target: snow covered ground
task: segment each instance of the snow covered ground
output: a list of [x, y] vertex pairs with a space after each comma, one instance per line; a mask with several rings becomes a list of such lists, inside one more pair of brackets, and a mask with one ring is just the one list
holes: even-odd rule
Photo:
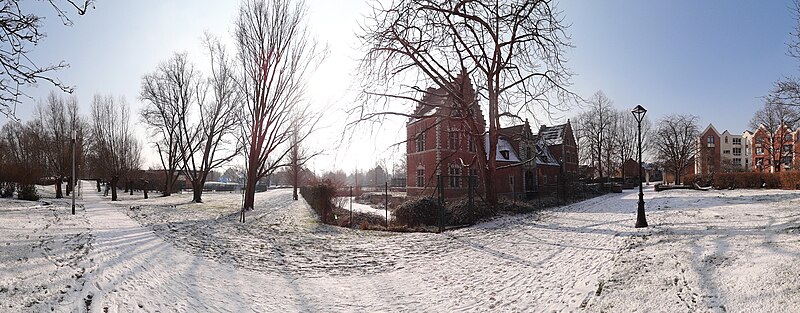
[[[376, 215], [377, 216], [384, 217], [388, 214], [383, 208], [376, 208], [366, 204], [363, 204], [352, 201], [352, 210], [355, 212], [359, 212]], [[350, 210], [351, 206], [351, 197], [337, 197], [337, 202], [341, 204], [341, 208], [346, 210]], [[389, 219], [393, 218], [392, 212], [388, 212]]]
[[441, 234], [396, 234], [354, 230], [319, 224], [304, 201], [291, 201], [291, 190], [272, 190], [257, 194], [255, 211], [248, 213], [246, 224], [237, 223], [240, 194], [211, 193], [204, 195], [205, 204], [190, 203], [190, 194], [144, 200], [127, 198], [115, 204], [85, 188], [82, 201], [87, 207], [70, 216], [66, 202], [39, 203], [0, 199], [0, 311], [150, 311], [280, 312], [291, 311], [394, 311], [407, 312], [430, 311], [528, 312], [532, 311], [683, 312], [786, 312], [800, 306], [800, 192], [775, 190], [691, 191], [646, 192], [649, 229], [634, 229], [636, 193], [611, 194], [536, 214], [501, 217], [478, 225]]

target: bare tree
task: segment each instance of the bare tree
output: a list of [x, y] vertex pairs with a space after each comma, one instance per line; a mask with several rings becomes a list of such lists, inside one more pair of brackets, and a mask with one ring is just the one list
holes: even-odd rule
[[[365, 93], [363, 104], [351, 112], [358, 121], [375, 121], [390, 116], [421, 118], [428, 116], [411, 113], [416, 103], [427, 105], [421, 101], [429, 90], [418, 87], [405, 87], [410, 84], [435, 86], [453, 100], [453, 110], [469, 113], [472, 123], [464, 118], [457, 119], [477, 142], [483, 142], [485, 120], [472, 109], [477, 100], [485, 100], [488, 108], [488, 148], [478, 144], [478, 155], [487, 155], [484, 151], [496, 151], [501, 117], [517, 118], [524, 113], [535, 115], [537, 108], [549, 112], [567, 101], [551, 101], [555, 95], [564, 100], [575, 96], [567, 90], [571, 74], [565, 65], [564, 50], [570, 46], [566, 28], [553, 1], [471, 1], [397, 0], [385, 6], [376, 1], [360, 36], [362, 43], [369, 49], [360, 66]], [[497, 168], [496, 159], [479, 157], [475, 160], [482, 172], [486, 201], [496, 204], [497, 196], [492, 178]], [[477, 97], [466, 91], [463, 83], [457, 83], [457, 76], [468, 76], [477, 84]], [[413, 108], [403, 107], [396, 103], [411, 103]], [[449, 117], [441, 117], [444, 122], [452, 122]]]
[[[638, 124], [631, 111], [623, 109], [615, 112], [616, 116], [614, 129], [611, 133], [610, 139], [615, 141], [616, 150], [615, 153], [619, 158], [620, 165], [620, 170], [623, 180], [626, 176], [624, 162], [637, 156], [638, 150], [637, 140], [638, 130]], [[651, 141], [648, 139], [651, 127], [649, 120], [645, 117], [642, 121], [642, 152], [646, 151], [648, 147], [646, 143]]]
[[9, 159], [3, 160], [6, 164], [4, 176], [7, 181], [24, 186], [32, 186], [44, 174], [43, 170], [46, 166], [44, 154], [45, 154], [46, 142], [42, 125], [40, 120], [35, 119], [25, 124], [15, 121], [11, 121], [3, 126], [1, 133], [3, 143], [4, 155]]
[[790, 132], [797, 126], [800, 121], [800, 112], [794, 107], [785, 105], [772, 96], [768, 96], [765, 101], [764, 106], [756, 112], [750, 122], [750, 127], [756, 131], [763, 130], [766, 136], [766, 143], [762, 144], [762, 148], [769, 153], [771, 158], [770, 162], [773, 172], [777, 172], [781, 170], [781, 165], [785, 157], [791, 157], [794, 149], [784, 149], [784, 145], [792, 141]]
[[305, 19], [307, 11], [304, 1], [274, 0], [246, 0], [242, 3], [235, 26], [235, 36], [242, 75], [240, 83], [246, 108], [243, 118], [243, 141], [247, 158], [247, 179], [243, 209], [253, 209], [257, 181], [283, 165], [290, 150], [291, 127], [294, 109], [303, 103], [306, 87], [306, 80], [316, 66], [324, 57], [325, 53], [317, 47], [317, 42], [310, 38]]
[[[0, 113], [10, 117], [14, 117], [16, 105], [24, 101], [19, 96], [31, 98], [25, 93], [25, 88], [37, 85], [39, 81], [46, 81], [63, 91], [71, 93], [73, 88], [50, 76], [51, 72], [67, 67], [69, 65], [63, 61], [56, 64], [41, 65], [32, 54], [32, 50], [45, 36], [42, 24], [44, 17], [37, 14], [26, 12], [20, 4], [22, 0], [9, 0], [0, 2], [0, 70]], [[72, 24], [67, 11], [74, 9], [79, 15], [83, 15], [89, 7], [93, 6], [93, 0], [78, 1], [68, 0], [47, 0], [65, 26]]]
[[291, 127], [291, 136], [289, 140], [290, 147], [289, 158], [289, 179], [290, 183], [293, 187], [293, 199], [298, 201], [298, 188], [305, 179], [303, 173], [305, 169], [305, 164], [314, 157], [321, 154], [322, 150], [311, 150], [304, 145], [304, 141], [314, 130], [319, 120], [320, 116], [313, 117], [307, 112], [300, 112], [295, 114]]
[[692, 165], [692, 158], [696, 155], [697, 149], [697, 139], [700, 132], [697, 122], [697, 117], [690, 115], [669, 115], [660, 120], [653, 139], [658, 158], [666, 171], [674, 173], [676, 184], [680, 183], [681, 174], [687, 167]]
[[[201, 203], [203, 188], [210, 172], [228, 162], [242, 151], [242, 146], [235, 141], [235, 133], [240, 127], [242, 97], [239, 91], [233, 64], [221, 43], [207, 34], [205, 42], [210, 58], [211, 70], [210, 75], [203, 83], [205, 87], [199, 87], [196, 93], [198, 107], [194, 110], [200, 115], [196, 124], [192, 125], [184, 120], [181, 122], [182, 136], [181, 153], [184, 172], [191, 182], [193, 190], [193, 202]], [[211, 100], [206, 99], [206, 93], [210, 88]]]
[[95, 95], [92, 104], [91, 115], [92, 145], [92, 163], [96, 168], [96, 173], [109, 181], [112, 194], [112, 201], [117, 201], [117, 184], [121, 178], [139, 168], [140, 162], [141, 147], [136, 139], [130, 126], [129, 108], [124, 98], [117, 100], [110, 96]]
[[[578, 135], [579, 150], [587, 152], [590, 160], [590, 164], [596, 166], [601, 182], [604, 177], [603, 159], [609, 160], [610, 153], [604, 149], [610, 146], [608, 144], [611, 134], [613, 125], [612, 119], [615, 115], [613, 107], [613, 101], [608, 98], [602, 91], [597, 91], [588, 101], [589, 106], [588, 110], [579, 114], [575, 122]], [[610, 168], [610, 164], [606, 164], [606, 168]], [[604, 150], [608, 153], [603, 154]]]
[[[71, 175], [72, 163], [72, 133], [76, 133], [76, 152], [76, 157], [83, 155], [83, 140], [84, 124], [79, 115], [77, 98], [73, 96], [66, 98], [53, 91], [48, 96], [45, 104], [40, 104], [37, 111], [37, 119], [41, 122], [43, 134], [41, 135], [46, 145], [44, 153], [48, 176], [55, 177], [56, 198], [62, 198], [62, 182]], [[67, 185], [67, 196], [71, 191], [73, 186]], [[76, 160], [76, 165], [83, 164]]]
[[140, 112], [141, 121], [150, 129], [152, 141], [159, 155], [165, 178], [165, 185], [162, 193], [165, 197], [170, 195], [178, 176], [178, 172], [181, 168], [182, 139], [185, 131], [190, 108], [197, 99], [196, 95], [201, 83], [200, 75], [188, 61], [186, 54], [176, 53], [172, 58], [161, 64], [156, 71], [143, 77], [140, 95], [140, 99], [144, 101], [145, 105]]

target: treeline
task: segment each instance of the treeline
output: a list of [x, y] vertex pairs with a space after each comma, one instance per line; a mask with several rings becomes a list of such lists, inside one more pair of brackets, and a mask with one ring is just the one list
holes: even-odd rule
[[26, 122], [12, 120], [5, 124], [0, 131], [0, 185], [3, 197], [11, 197], [17, 190], [17, 195], [22, 199], [38, 200], [34, 185], [38, 183], [45, 184], [54, 184], [56, 198], [63, 197], [62, 185], [66, 183], [66, 196], [70, 193], [73, 187], [68, 183], [72, 174], [73, 144], [75, 148], [75, 169], [78, 177], [90, 177], [110, 181], [114, 187], [118, 181], [139, 167], [140, 145], [133, 136], [128, 113], [128, 105], [124, 98], [115, 99], [111, 96], [95, 95], [92, 103], [90, 115], [86, 118], [80, 114], [77, 97], [51, 92], [46, 99], [38, 103], [32, 119]]

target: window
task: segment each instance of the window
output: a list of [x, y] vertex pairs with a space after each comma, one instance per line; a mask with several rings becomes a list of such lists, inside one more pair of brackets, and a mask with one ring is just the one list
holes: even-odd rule
[[763, 155], [763, 148], [761, 147], [756, 147], [756, 154], [759, 155]]
[[740, 156], [742, 151], [742, 149], [740, 148], [735, 148], [731, 149], [733, 150], [733, 155], [736, 156]]
[[473, 136], [469, 135], [471, 136], [468, 136], [468, 148], [469, 152], [474, 152], [476, 151], [476, 147], [474, 141]]
[[741, 163], [742, 159], [740, 158], [733, 158], [733, 163], [736, 165], [741, 165]]
[[459, 166], [455, 165], [451, 165], [449, 169], [449, 176], [448, 178], [449, 182], [449, 186], [452, 188], [459, 188], [461, 184], [460, 185], [461, 179], [461, 171]]
[[790, 156], [786, 156], [785, 158], [784, 156], [782, 163], [788, 165], [786, 166], [790, 166], [792, 162], [792, 157]]
[[416, 151], [419, 152], [424, 151], [425, 149], [425, 143], [424, 136], [424, 132], [421, 132], [417, 135], [416, 140]]
[[791, 141], [793, 138], [792, 134], [790, 133], [786, 133], [784, 137], [784, 141]]
[[731, 150], [723, 150], [723, 154], [730, 154], [731, 152]]
[[424, 187], [424, 169], [417, 169], [417, 183], [417, 187]]
[[714, 144], [715, 142], [715, 140], [713, 136], [708, 136], [707, 139], [707, 143], [710, 144]]
[[511, 190], [514, 191], [514, 176], [509, 176], [509, 183], [511, 187]]
[[452, 150], [457, 150], [459, 147], [460, 142], [459, 133], [455, 131], [451, 131], [448, 133], [449, 139], [448, 137], [449, 148]]
[[543, 175], [543, 183], [545, 186], [548, 182], [548, 177], [547, 175]]
[[759, 137], [756, 139], [756, 143], [758, 144], [762, 144], [764, 143], [764, 139], [763, 137]]
[[792, 152], [793, 150], [793, 145], [783, 145], [783, 152]]
[[728, 138], [727, 135], [724, 139], [724, 141], [726, 144], [730, 141], [728, 141]]
[[530, 147], [526, 147], [526, 152], [525, 159], [528, 160], [532, 158], [533, 158], [533, 156], [532, 149]]
[[735, 145], [741, 145], [741, 138], [732, 138], [732, 144]]
[[752, 152], [751, 148], [747, 147], [749, 148], [746, 148], [746, 153], [747, 155], [751, 155], [752, 153]]
[[501, 150], [500, 152], [502, 156], [505, 160], [509, 160], [510, 156], [510, 154], [509, 150]]

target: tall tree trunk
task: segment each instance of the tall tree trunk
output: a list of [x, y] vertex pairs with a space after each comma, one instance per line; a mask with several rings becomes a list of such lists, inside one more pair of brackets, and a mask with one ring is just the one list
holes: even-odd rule
[[202, 195], [204, 186], [207, 179], [207, 172], [205, 173], [201, 173], [199, 178], [194, 181], [197, 182], [193, 184], [193, 199], [192, 201], [196, 203], [202, 203]]
[[174, 184], [177, 179], [178, 178], [174, 177], [174, 172], [170, 171], [165, 171], [166, 173], [166, 178], [164, 188], [162, 194], [164, 196], [170, 196], [172, 191], [173, 190], [171, 190], [174, 185]]
[[254, 207], [254, 201], [255, 189], [257, 181], [255, 178], [255, 174], [252, 175], [248, 174], [248, 179], [246, 183], [245, 195], [244, 206], [245, 210], [252, 210]]
[[112, 201], [117, 201], [117, 184], [119, 180], [118, 176], [114, 176], [111, 180], [111, 187], [112, 197]]
[[54, 196], [58, 199], [63, 198], [62, 191], [62, 185], [61, 187], [62, 182], [62, 178], [59, 176], [57, 176], [55, 182], [55, 188], [56, 196]]

